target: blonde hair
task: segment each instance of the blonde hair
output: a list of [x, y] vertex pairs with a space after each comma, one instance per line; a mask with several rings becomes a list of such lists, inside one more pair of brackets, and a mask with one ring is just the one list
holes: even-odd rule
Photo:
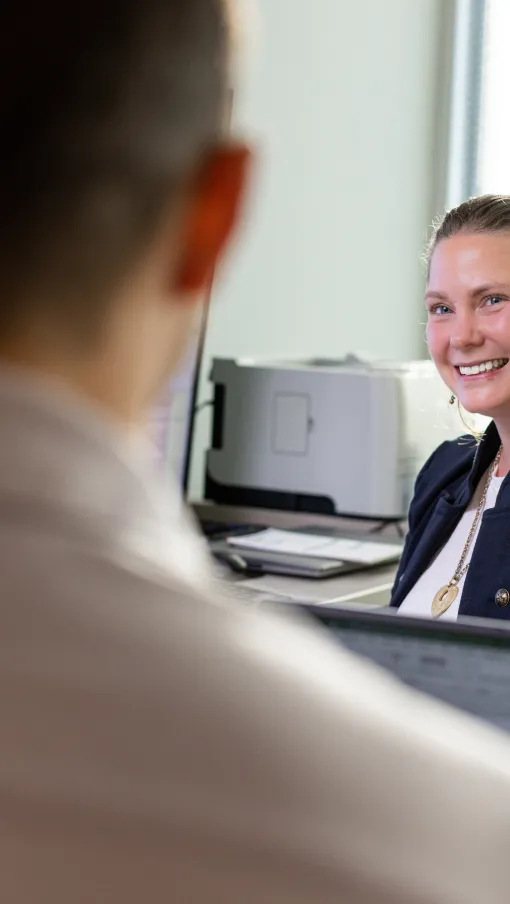
[[440, 242], [455, 235], [461, 234], [510, 232], [510, 195], [491, 195], [487, 194], [469, 199], [450, 210], [433, 224], [433, 230], [424, 257], [427, 270], [427, 280], [430, 273], [430, 262], [435, 249]]

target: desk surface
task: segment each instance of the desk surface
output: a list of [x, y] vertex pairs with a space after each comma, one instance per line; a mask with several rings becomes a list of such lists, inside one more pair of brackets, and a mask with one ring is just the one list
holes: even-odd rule
[[[243, 586], [263, 591], [274, 591], [276, 595], [288, 596], [320, 604], [342, 604], [368, 606], [383, 606], [389, 603], [391, 589], [398, 565], [393, 565], [356, 572], [322, 580], [315, 580], [273, 575], [243, 581]], [[289, 529], [308, 526], [329, 527], [339, 532], [366, 534], [379, 523], [365, 520], [336, 518], [299, 513], [220, 506], [205, 502], [192, 505], [199, 518], [228, 523], [258, 524]], [[389, 525], [382, 531], [378, 532], [377, 536], [392, 539], [396, 537], [395, 525]], [[240, 580], [229, 572], [224, 573], [231, 580]]]
[[243, 585], [268, 592], [274, 591], [276, 595], [290, 596], [301, 601], [327, 605], [340, 604], [367, 606], [388, 606], [391, 590], [397, 568], [396, 564], [380, 568], [361, 571], [322, 580], [315, 580], [273, 575], [243, 581]]

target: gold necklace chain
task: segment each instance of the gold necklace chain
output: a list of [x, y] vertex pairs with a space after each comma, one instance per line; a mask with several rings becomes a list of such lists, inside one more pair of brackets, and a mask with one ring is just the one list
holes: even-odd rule
[[467, 571], [470, 563], [466, 563], [466, 559], [478, 525], [485, 507], [486, 499], [489, 487], [493, 478], [497, 471], [502, 453], [501, 445], [487, 477], [479, 503], [465, 544], [459, 561], [452, 577], [448, 583], [442, 587], [436, 594], [432, 603], [432, 614], [434, 618], [438, 618], [448, 610], [455, 600], [458, 594], [458, 585], [461, 579]]

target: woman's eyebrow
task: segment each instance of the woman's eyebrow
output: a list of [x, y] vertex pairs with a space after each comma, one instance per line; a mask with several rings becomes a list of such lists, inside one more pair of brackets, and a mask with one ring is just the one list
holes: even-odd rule
[[497, 282], [489, 283], [483, 284], [470, 290], [470, 294], [473, 298], [484, 294], [488, 292], [504, 291], [507, 292], [509, 291], [509, 285]]
[[440, 292], [434, 291], [427, 291], [425, 295], [425, 299], [433, 298], [443, 300], [447, 300], [447, 295], [444, 294]]

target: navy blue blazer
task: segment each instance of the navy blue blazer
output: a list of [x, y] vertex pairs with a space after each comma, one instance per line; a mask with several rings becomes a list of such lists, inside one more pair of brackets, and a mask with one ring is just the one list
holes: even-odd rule
[[[481, 478], [496, 456], [500, 441], [495, 424], [491, 422], [480, 442], [471, 437], [462, 437], [458, 440], [443, 443], [433, 454], [418, 475], [409, 514], [409, 530], [392, 594], [391, 605], [398, 608], [410, 590], [446, 542], [466, 509]], [[510, 605], [501, 605], [510, 594], [510, 473], [502, 483], [495, 506], [483, 514], [479, 533], [472, 554], [464, 586], [458, 615], [503, 619], [510, 619]], [[500, 594], [497, 603], [496, 596], [501, 588], [508, 590], [508, 595]], [[452, 575], [444, 574], [445, 585]]]

